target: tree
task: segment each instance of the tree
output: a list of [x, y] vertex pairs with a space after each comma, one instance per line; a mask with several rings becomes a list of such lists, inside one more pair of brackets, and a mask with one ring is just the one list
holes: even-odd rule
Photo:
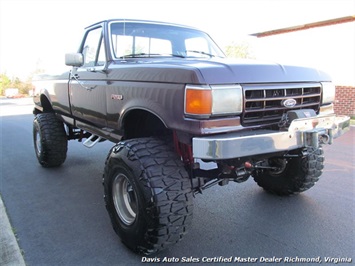
[[4, 95], [5, 94], [5, 90], [9, 88], [15, 88], [19, 89], [19, 93], [22, 94], [28, 94], [30, 89], [32, 89], [32, 85], [30, 80], [26, 82], [21, 81], [18, 77], [14, 77], [12, 78], [8, 77], [6, 73], [2, 73], [1, 75], [0, 73], [0, 95]]
[[10, 88], [11, 86], [11, 79], [4, 73], [2, 74], [0, 74], [0, 95], [4, 95], [5, 90], [6, 88]]

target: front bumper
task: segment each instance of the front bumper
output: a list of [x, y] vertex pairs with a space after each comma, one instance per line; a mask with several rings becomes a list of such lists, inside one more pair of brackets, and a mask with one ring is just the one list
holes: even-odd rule
[[287, 131], [258, 130], [245, 132], [237, 132], [220, 135], [216, 135], [204, 137], [197, 137], [193, 138], [193, 157], [197, 159], [217, 160], [228, 159], [265, 154], [286, 151], [304, 147], [313, 147], [317, 148], [320, 144], [331, 144], [334, 139], [342, 135], [350, 129], [350, 118], [346, 116], [327, 115], [308, 118], [296, 119], [292, 121]]

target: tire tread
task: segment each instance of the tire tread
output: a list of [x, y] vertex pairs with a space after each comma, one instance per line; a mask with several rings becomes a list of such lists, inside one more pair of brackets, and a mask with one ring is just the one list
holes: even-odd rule
[[311, 148], [307, 148], [307, 155], [303, 158], [299, 159], [295, 159], [288, 164], [292, 165], [287, 167], [291, 168], [281, 176], [276, 178], [266, 173], [257, 173], [254, 175], [254, 179], [259, 186], [270, 193], [282, 196], [287, 195], [295, 195], [303, 192], [313, 187], [318, 180], [319, 182], [319, 178], [322, 174], [324, 166], [324, 153], [323, 149], [319, 148], [318, 149], [309, 147]]
[[[132, 165], [135, 161], [141, 168], [133, 170], [143, 186], [149, 190], [152, 197], [152, 202], [147, 202], [148, 207], [146, 211], [154, 221], [147, 227], [143, 241], [135, 247], [130, 246], [130, 248], [139, 253], [147, 255], [158, 252], [180, 241], [186, 233], [188, 227], [191, 223], [192, 219], [193, 202], [191, 186], [190, 180], [182, 162], [175, 152], [169, 140], [153, 138], [144, 138], [128, 140], [117, 144], [112, 150], [127, 149], [127, 158]], [[105, 173], [108, 173], [111, 166], [109, 156], [106, 162]], [[109, 198], [105, 196], [106, 202], [106, 206], [109, 211]], [[104, 183], [107, 178], [104, 173]], [[112, 226], [116, 227], [114, 221]], [[114, 228], [116, 232], [118, 228]], [[112, 220], [112, 213], [110, 215]]]
[[[64, 128], [63, 123], [59, 120], [57, 118], [54, 113], [40, 113], [35, 116], [34, 123], [34, 135], [36, 128], [35, 129], [37, 123], [40, 131], [41, 137], [42, 153], [37, 157], [39, 162], [43, 167], [57, 167], [64, 163], [66, 159], [67, 149], [67, 137]], [[36, 145], [36, 143], [33, 144]]]

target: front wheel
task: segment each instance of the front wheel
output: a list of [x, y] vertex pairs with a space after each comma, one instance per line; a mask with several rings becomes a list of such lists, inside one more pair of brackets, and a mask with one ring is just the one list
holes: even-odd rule
[[259, 170], [254, 173], [253, 176], [258, 185], [267, 191], [279, 195], [289, 195], [301, 193], [313, 187], [318, 180], [322, 173], [322, 169], [324, 168], [324, 153], [322, 149], [308, 148], [306, 151], [306, 155], [299, 157], [285, 159], [279, 158], [270, 158], [267, 165], [275, 167], [279, 170]]
[[193, 196], [189, 177], [180, 159], [174, 151], [169, 142], [154, 138], [131, 139], [119, 143], [112, 148], [106, 161], [103, 179], [105, 203], [114, 229], [126, 246], [135, 252], [147, 255], [160, 251], [181, 240], [186, 233], [192, 219], [193, 203]]

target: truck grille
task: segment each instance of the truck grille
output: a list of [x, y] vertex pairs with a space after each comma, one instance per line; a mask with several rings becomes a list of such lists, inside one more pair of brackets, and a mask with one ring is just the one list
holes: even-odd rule
[[[276, 123], [280, 121], [283, 114], [290, 110], [301, 109], [314, 109], [318, 114], [321, 98], [321, 85], [318, 83], [293, 83], [291, 84], [265, 84], [243, 85], [244, 95], [244, 110], [241, 116], [241, 121], [243, 126], [262, 125]], [[281, 103], [288, 99], [293, 99], [296, 101], [296, 105], [291, 108], [287, 108]]]

